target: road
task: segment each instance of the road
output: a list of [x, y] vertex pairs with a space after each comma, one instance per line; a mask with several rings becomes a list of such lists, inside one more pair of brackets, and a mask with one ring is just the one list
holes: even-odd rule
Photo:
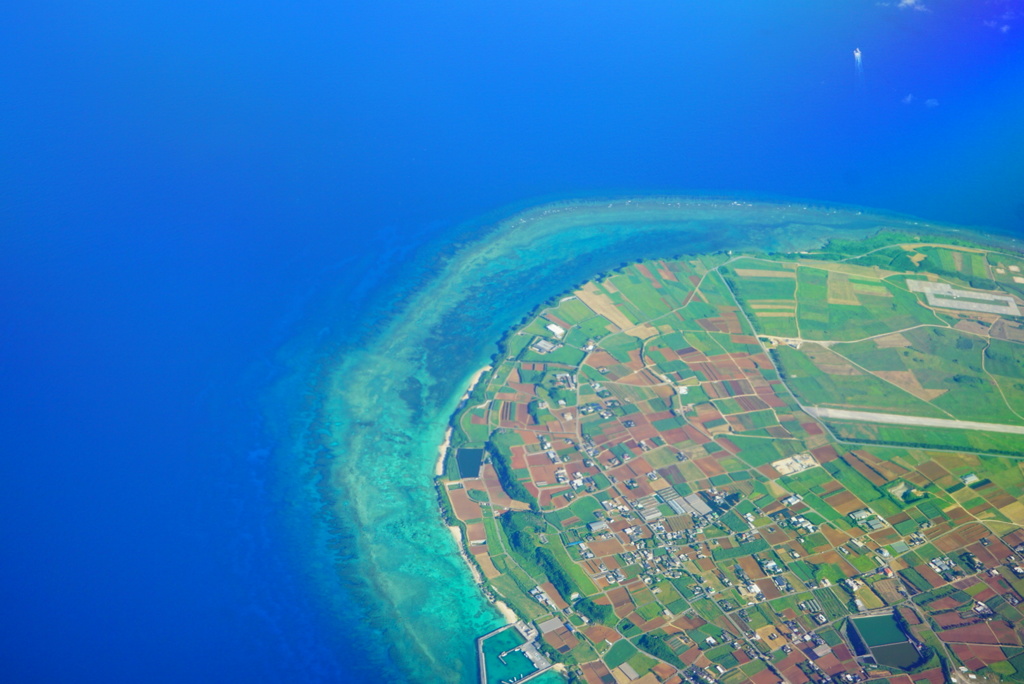
[[808, 406], [803, 409], [811, 416], [822, 419], [846, 420], [896, 425], [985, 431], [1012, 434], [1024, 434], [1024, 425], [1014, 425], [910, 416], [897, 414], [870, 412]]

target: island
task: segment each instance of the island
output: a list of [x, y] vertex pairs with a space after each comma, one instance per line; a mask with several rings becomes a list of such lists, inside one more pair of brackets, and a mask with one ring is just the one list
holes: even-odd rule
[[479, 681], [666, 682], [873, 682], [1023, 681], [1024, 501], [1024, 256], [963, 238], [883, 230], [863, 239], [833, 238], [817, 251], [695, 254], [627, 263], [546, 302], [505, 335], [491, 365], [479, 372], [451, 420], [436, 473], [442, 513], [485, 597], [501, 609], [509, 624], [478, 638]]

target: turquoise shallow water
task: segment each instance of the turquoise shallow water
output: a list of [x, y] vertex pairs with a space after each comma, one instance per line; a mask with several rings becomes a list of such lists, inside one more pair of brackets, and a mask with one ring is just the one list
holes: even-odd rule
[[[1024, 231], [1024, 20], [1017, 0], [920, 0], [923, 12], [892, 0], [679, 2], [606, 0], [455, 2], [48, 0], [18, 4], [0, 23], [0, 177], [1, 423], [6, 457], [0, 460], [0, 584], [8, 629], [0, 632], [4, 681], [88, 682], [377, 681], [409, 671], [433, 681], [468, 677], [469, 636], [497, 620], [471, 586], [436, 519], [429, 482], [432, 445], [459, 384], [487, 358], [499, 333], [547, 295], [636, 254], [769, 243], [787, 234], [819, 235], [825, 215], [781, 217], [772, 209], [737, 223], [685, 210], [664, 230], [639, 230], [634, 221], [663, 221], [664, 211], [589, 212], [605, 229], [570, 227], [568, 214], [526, 217], [526, 232], [565, 231], [518, 245], [501, 216], [449, 231], [450, 224], [524, 198], [680, 193], [799, 197], [880, 207], [937, 220]], [[853, 49], [863, 50], [863, 78], [854, 71]], [[479, 239], [504, 235], [490, 253]]]
[[474, 639], [502, 623], [474, 584], [439, 516], [432, 472], [446, 423], [473, 372], [488, 361], [502, 332], [520, 320], [533, 305], [622, 262], [646, 256], [749, 249], [792, 251], [812, 247], [833, 236], [853, 237], [891, 226], [915, 232], [939, 229], [919, 222], [847, 209], [706, 199], [642, 198], [540, 205], [479, 228], [478, 239], [462, 242], [416, 282], [396, 282], [382, 301], [389, 309], [372, 330], [353, 338], [324, 369], [316, 396], [318, 413], [306, 436], [308, 449], [315, 449], [319, 488], [334, 535], [338, 572], [367, 605], [379, 642], [392, 645], [386, 655], [378, 654], [377, 665], [416, 682], [473, 681], [476, 675]]
[[487, 677], [488, 684], [497, 684], [504, 681], [534, 673], [534, 667], [527, 657], [520, 652], [516, 651], [501, 658], [501, 654], [523, 644], [525, 640], [515, 630], [509, 629], [489, 638], [484, 641], [484, 652], [486, 657]]

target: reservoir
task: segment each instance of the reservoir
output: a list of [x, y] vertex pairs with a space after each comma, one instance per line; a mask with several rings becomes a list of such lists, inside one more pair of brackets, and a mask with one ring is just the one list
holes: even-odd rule
[[872, 653], [879, 664], [897, 667], [904, 669], [908, 669], [914, 665], [920, 657], [915, 647], [910, 642], [903, 642], [894, 644], [879, 646], [871, 649]]
[[478, 477], [483, 455], [483, 449], [477, 448], [459, 448], [456, 458], [458, 466], [459, 474], [461, 478], [474, 478]]
[[866, 648], [856, 648], [859, 654], [863, 649], [870, 653], [878, 664], [907, 669], [916, 663], [919, 658], [918, 652], [891, 614], [850, 619], [852, 627]]

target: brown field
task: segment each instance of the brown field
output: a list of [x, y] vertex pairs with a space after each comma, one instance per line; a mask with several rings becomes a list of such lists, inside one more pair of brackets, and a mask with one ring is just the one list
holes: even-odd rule
[[950, 518], [953, 525], [960, 525], [974, 518], [965, 510], [961, 507], [957, 506], [945, 510], [946, 515]]
[[918, 471], [934, 482], [943, 478], [950, 476], [950, 473], [942, 466], [934, 461], [928, 461], [918, 466]]
[[501, 574], [494, 565], [491, 558], [488, 554], [488, 546], [471, 547], [471, 551], [483, 574], [486, 579], [493, 579]]
[[766, 576], [756, 561], [752, 556], [746, 556], [737, 559], [737, 563], [748, 575], [752, 579], [762, 579]]
[[899, 581], [894, 579], [884, 579], [876, 582], [872, 587], [886, 603], [891, 604], [897, 603], [904, 600], [898, 589], [901, 585]]
[[803, 266], [831, 272], [843, 273], [853, 277], [871, 280], [878, 280], [893, 275], [898, 275], [895, 271], [884, 270], [873, 266], [869, 267], [837, 262], [830, 262], [801, 259], [798, 263]]
[[768, 600], [779, 598], [782, 594], [778, 587], [768, 578], [753, 581]]
[[581, 665], [584, 677], [589, 684], [602, 684], [610, 680], [615, 681], [607, 667], [602, 661], [598, 660]]
[[871, 532], [868, 536], [880, 545], [885, 545], [893, 543], [901, 539], [901, 535], [892, 528], [890, 526], [876, 531]]
[[1014, 523], [1020, 525], [1024, 525], [1024, 502], [1018, 501], [998, 509], [1001, 513]]
[[995, 508], [1002, 508], [1010, 505], [1017, 500], [1011, 495], [996, 488], [994, 491], [985, 491], [988, 487], [975, 491], [984, 492], [979, 495], [983, 496], [990, 505]]
[[977, 467], [980, 463], [978, 456], [974, 454], [958, 452], [956, 453], [934, 453], [933, 460], [941, 465], [948, 470], [951, 468], [956, 469], [963, 467]]
[[839, 513], [844, 516], [854, 511], [864, 507], [864, 504], [851, 492], [845, 490], [826, 499], [827, 504]]
[[944, 394], [948, 390], [940, 389], [927, 389], [922, 386], [912, 371], [872, 371], [875, 375], [893, 384], [916, 397], [926, 401], [930, 401]]
[[621, 634], [616, 630], [606, 626], [598, 624], [592, 624], [584, 630], [584, 634], [595, 644], [599, 644], [605, 641], [612, 643], [621, 639]]
[[767, 625], [756, 630], [756, 632], [763, 642], [769, 646], [773, 650], [780, 648], [788, 642], [785, 636], [788, 632], [783, 629], [778, 629], [773, 625]]
[[931, 615], [931, 618], [939, 628], [953, 627], [955, 625], [961, 625], [966, 622], [970, 622], [974, 619], [962, 617], [958, 611], [952, 610], [948, 612], [942, 612]]
[[960, 602], [956, 599], [947, 596], [928, 603], [928, 609], [935, 611], [952, 611], [960, 606]]
[[826, 497], [830, 494], [841, 491], [844, 489], [842, 484], [834, 480], [831, 480], [821, 485], [823, 492], [822, 496]]
[[695, 464], [709, 477], [717, 475], [721, 475], [725, 473], [724, 469], [718, 461], [712, 457], [706, 457], [694, 461]]
[[615, 615], [621, 618], [634, 611], [634, 606], [625, 589], [621, 587], [608, 590], [608, 594], [612, 601], [612, 604]]
[[1006, 657], [1001, 648], [997, 646], [973, 644], [969, 645], [963, 644], [953, 644], [952, 647], [957, 656], [964, 664], [968, 668], [975, 671], [991, 663], [1005, 661]]
[[654, 386], [662, 384], [664, 382], [649, 370], [645, 369], [640, 369], [621, 379], [617, 382], [625, 384], [641, 386]]
[[478, 519], [482, 517], [482, 513], [479, 504], [469, 499], [467, 490], [463, 489], [457, 489], [453, 490], [448, 490], [449, 499], [452, 505], [453, 510], [457, 518], [462, 521]]
[[596, 368], [603, 367], [610, 367], [619, 365], [619, 362], [612, 356], [609, 353], [602, 350], [597, 350], [590, 353], [585, 361], [585, 365]]
[[1005, 621], [994, 620], [986, 624], [994, 634], [999, 643], [1008, 644], [1019, 645], [1020, 641], [1019, 636], [1012, 624]]
[[975, 320], [962, 320], [954, 325], [954, 329], [960, 330], [964, 332], [971, 333], [984, 336], [988, 334], [989, 328], [991, 327]]
[[907, 468], [895, 461], [885, 461], [880, 459], [869, 451], [861, 450], [857, 450], [857, 455], [865, 463], [885, 477], [890, 480], [899, 478], [908, 474]]
[[484, 524], [482, 522], [478, 523], [472, 523], [467, 525], [466, 536], [467, 541], [472, 544], [476, 542], [486, 542], [486, 533]]
[[889, 480], [863, 460], [860, 456], [860, 452], [854, 451], [843, 457], [846, 462], [875, 486], [884, 486]]
[[[603, 316], [623, 331], [633, 327], [633, 323], [612, 301], [608, 296], [598, 290], [596, 284], [588, 283], [575, 293], [579, 299], [596, 313]], [[613, 285], [607, 280], [604, 284], [609, 291], [613, 291]]]
[[850, 534], [845, 531], [836, 529], [827, 524], [824, 524], [820, 526], [819, 530], [834, 547], [840, 546], [846, 543], [850, 540]]
[[950, 522], [943, 522], [937, 523], [931, 528], [924, 531], [924, 536], [929, 540], [933, 540], [949, 532], [952, 528]]
[[1024, 327], [1010, 322], [1000, 318], [992, 325], [991, 334], [993, 338], [1024, 342]]
[[892, 348], [907, 347], [911, 346], [911, 342], [900, 333], [893, 333], [873, 339], [876, 345], [879, 349], [886, 348]]
[[1018, 641], [1012, 629], [1008, 633], [1002, 629], [998, 635], [991, 629], [989, 624], [982, 623], [944, 630], [938, 633], [939, 638], [946, 642], [961, 642], [973, 644], [998, 644], [1017, 645]]
[[814, 365], [828, 375], [850, 376], [863, 375], [863, 372], [842, 356], [830, 350], [815, 344], [802, 345], [801, 349]]
[[[958, 529], [943, 537], [934, 541], [935, 546], [946, 553], [965, 547], [969, 545], [988, 534], [986, 528], [979, 524], [970, 524]], [[952, 509], [944, 512], [951, 514]], [[956, 509], [963, 510], [958, 507], [953, 507]]]
[[783, 529], [776, 528], [774, 532], [763, 532], [762, 535], [772, 545], [788, 542], [795, 534], [790, 531]]

